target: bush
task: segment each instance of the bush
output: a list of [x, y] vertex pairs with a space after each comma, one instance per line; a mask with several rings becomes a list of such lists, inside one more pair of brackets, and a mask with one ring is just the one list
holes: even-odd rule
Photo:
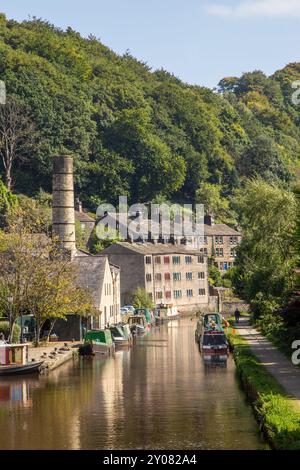
[[271, 315], [277, 308], [278, 310], [278, 304], [275, 299], [269, 298], [264, 297], [263, 293], [259, 292], [251, 302], [250, 306], [255, 319], [257, 319], [261, 317], [267, 315]]
[[[7, 341], [9, 334], [9, 322], [7, 321], [0, 321], [0, 333], [3, 333]], [[19, 325], [15, 324], [14, 323], [13, 332], [13, 341], [14, 343], [18, 343], [20, 341], [20, 337], [21, 329]]]

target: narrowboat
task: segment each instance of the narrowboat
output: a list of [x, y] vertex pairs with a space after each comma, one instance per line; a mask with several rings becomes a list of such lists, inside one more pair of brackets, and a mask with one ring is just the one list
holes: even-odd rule
[[155, 313], [155, 320], [157, 324], [174, 319], [180, 316], [182, 312], [178, 311], [177, 306], [175, 306], [171, 304], [162, 304], [158, 306], [157, 307]]
[[129, 317], [128, 320], [128, 324], [130, 328], [132, 334], [135, 335], [145, 334], [149, 328], [148, 322], [143, 314], [139, 314], [141, 315], [134, 315]]
[[229, 354], [229, 345], [223, 328], [223, 324], [227, 324], [226, 320], [218, 313], [206, 313], [201, 316], [197, 323], [197, 327], [195, 333], [196, 342], [199, 344], [199, 348], [204, 362], [226, 362]]
[[79, 354], [83, 356], [89, 356], [93, 355], [98, 354], [109, 356], [114, 353], [114, 345], [111, 332], [109, 329], [105, 329], [101, 330], [91, 330], [86, 332], [84, 338], [84, 343], [79, 349]]
[[153, 325], [155, 322], [155, 318], [153, 313], [150, 309], [146, 308], [138, 308], [136, 309], [135, 310], [135, 315], [144, 315], [149, 325]]
[[0, 376], [25, 374], [32, 373], [39, 373], [42, 365], [43, 361], [38, 362], [34, 361], [28, 362], [28, 344], [8, 344], [2, 343], [4, 344], [0, 344]]
[[200, 342], [200, 349], [202, 356], [204, 362], [226, 362], [229, 354], [229, 348], [227, 339], [224, 331], [209, 330], [211, 331], [204, 331], [201, 337]]
[[130, 341], [128, 337], [125, 333], [121, 326], [122, 325], [114, 325], [109, 328], [109, 329], [111, 333], [112, 337], [114, 343], [116, 348], [122, 347], [125, 346], [129, 346]]

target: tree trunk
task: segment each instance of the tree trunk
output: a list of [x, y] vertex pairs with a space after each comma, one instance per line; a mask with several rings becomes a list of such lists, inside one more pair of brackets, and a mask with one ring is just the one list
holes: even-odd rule
[[38, 347], [39, 346], [40, 334], [41, 329], [41, 325], [39, 321], [36, 321], [36, 334], [35, 343], [35, 347]]

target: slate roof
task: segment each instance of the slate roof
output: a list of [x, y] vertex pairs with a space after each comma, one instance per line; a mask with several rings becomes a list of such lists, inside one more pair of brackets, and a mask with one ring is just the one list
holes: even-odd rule
[[[225, 224], [214, 224], [212, 225], [204, 224], [204, 235], [207, 236], [217, 235], [226, 236], [241, 236], [241, 233], [238, 231]], [[142, 219], [139, 224], [138, 232], [142, 232], [147, 235], [151, 228], [151, 220], [147, 219]], [[105, 222], [113, 226], [116, 222], [116, 226], [121, 228], [123, 224], [119, 224], [119, 214], [112, 214], [114, 213], [106, 215]], [[132, 222], [137, 223], [137, 219], [128, 218], [128, 226]]]
[[108, 258], [105, 256], [92, 256], [94, 255], [87, 256], [84, 254], [78, 254], [78, 252], [74, 259], [74, 263], [77, 268], [77, 282], [79, 286], [83, 288], [87, 288], [92, 294], [94, 302], [94, 307], [99, 309], [101, 301], [101, 295], [103, 286], [105, 269], [106, 263], [108, 262]]
[[215, 224], [210, 226], [210, 225], [205, 224], [204, 227], [204, 235], [207, 236], [213, 235], [228, 236], [241, 236], [241, 233], [225, 224]]
[[[133, 251], [139, 254], [146, 255], [181, 254], [190, 255], [200, 255], [199, 250], [191, 249], [182, 245], [157, 243], [155, 244], [150, 242], [142, 243], [117, 242], [103, 251], [104, 254], [120, 254], [124, 254], [124, 248], [128, 250]], [[119, 253], [118, 252], [118, 247], [120, 248]]]
[[75, 210], [75, 220], [80, 222], [87, 223], [87, 222], [91, 223], [95, 223], [95, 220], [86, 213], [82, 211], [81, 212], [79, 211]]

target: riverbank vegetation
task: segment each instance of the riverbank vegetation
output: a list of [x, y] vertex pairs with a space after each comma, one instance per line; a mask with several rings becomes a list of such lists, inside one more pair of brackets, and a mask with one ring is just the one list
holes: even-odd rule
[[299, 271], [297, 267], [299, 263], [299, 202], [298, 193], [266, 182], [261, 179], [255, 179], [246, 183], [243, 193], [236, 194], [235, 207], [239, 214], [243, 235], [242, 241], [237, 251], [236, 264], [232, 274], [232, 279], [236, 293], [249, 303], [254, 320], [258, 328], [285, 353], [290, 356], [292, 352], [291, 346], [293, 341], [300, 338], [300, 318]]
[[233, 334], [231, 329], [228, 336], [230, 342], [234, 349], [234, 357], [236, 364], [237, 370], [248, 396], [251, 401], [261, 429], [264, 433], [268, 441], [273, 448], [278, 449], [287, 450], [291, 449], [300, 450], [300, 411], [296, 406], [292, 399], [288, 396], [278, 383], [268, 372], [251, 351], [246, 341], [237, 334]]

